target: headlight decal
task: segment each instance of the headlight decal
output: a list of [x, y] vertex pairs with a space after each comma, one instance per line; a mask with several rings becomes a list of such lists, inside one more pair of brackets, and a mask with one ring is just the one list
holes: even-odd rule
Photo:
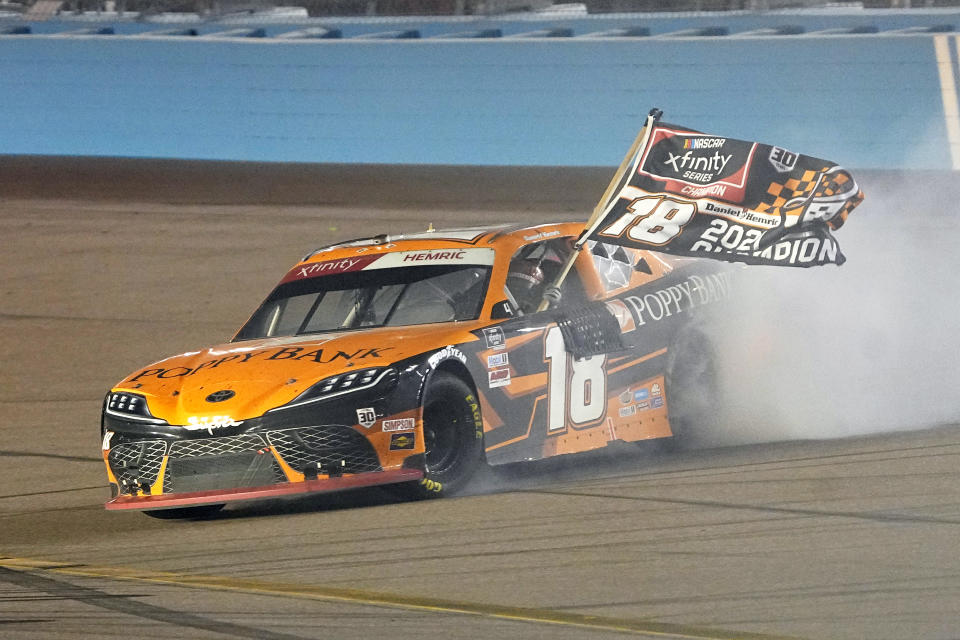
[[386, 368], [374, 368], [341, 374], [324, 379], [313, 385], [294, 399], [289, 403], [271, 410], [276, 411], [297, 407], [354, 392], [373, 388], [384, 382], [396, 381], [397, 373], [392, 367]]
[[149, 410], [145, 397], [141, 395], [127, 392], [112, 392], [107, 395], [106, 404], [104, 409], [105, 413], [119, 418], [157, 424], [166, 424], [165, 420], [153, 417]]

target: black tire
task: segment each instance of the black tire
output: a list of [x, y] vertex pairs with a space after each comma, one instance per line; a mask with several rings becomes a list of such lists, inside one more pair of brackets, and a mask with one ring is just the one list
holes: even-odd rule
[[146, 515], [153, 518], [167, 520], [192, 519], [202, 519], [207, 518], [219, 512], [226, 505], [222, 504], [212, 504], [193, 507], [188, 507], [168, 509], [150, 510], [142, 512]]
[[483, 427], [479, 404], [475, 393], [466, 382], [452, 374], [440, 371], [433, 376], [425, 393], [423, 407], [423, 420], [425, 477], [420, 481], [397, 486], [404, 498], [422, 499], [454, 494], [466, 487], [470, 480], [482, 465], [484, 460], [483, 437]]
[[662, 443], [669, 449], [686, 448], [719, 424], [721, 405], [721, 392], [715, 346], [707, 334], [700, 328], [688, 327], [678, 334], [670, 350], [665, 385], [669, 419], [673, 436]]

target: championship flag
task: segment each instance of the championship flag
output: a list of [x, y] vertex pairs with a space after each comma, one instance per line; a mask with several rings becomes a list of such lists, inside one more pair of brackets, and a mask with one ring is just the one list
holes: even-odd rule
[[753, 264], [807, 267], [831, 263], [839, 265], [846, 260], [831, 232], [842, 226], [849, 214], [863, 199], [862, 191], [848, 172], [832, 162], [798, 154], [776, 146], [706, 134], [680, 126], [658, 122], [659, 111], [653, 110], [622, 172], [615, 178], [577, 243], [579, 247], [589, 240], [685, 256], [702, 257]]

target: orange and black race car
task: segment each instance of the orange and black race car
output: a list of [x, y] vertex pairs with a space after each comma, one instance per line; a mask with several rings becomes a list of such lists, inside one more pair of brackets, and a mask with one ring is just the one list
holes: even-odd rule
[[315, 250], [293, 267], [230, 342], [162, 360], [131, 373], [106, 394], [102, 417], [102, 451], [113, 496], [106, 509], [136, 509], [173, 517], [198, 514], [235, 501], [392, 483], [414, 497], [455, 492], [465, 486], [479, 466], [539, 459], [604, 447], [612, 442], [674, 437], [712, 408], [704, 402], [714, 378], [697, 316], [729, 293], [729, 267], [719, 262], [677, 258], [590, 241], [572, 260], [573, 267], [559, 288], [549, 287], [565, 263], [583, 225], [567, 223], [535, 226], [476, 228], [354, 240]]

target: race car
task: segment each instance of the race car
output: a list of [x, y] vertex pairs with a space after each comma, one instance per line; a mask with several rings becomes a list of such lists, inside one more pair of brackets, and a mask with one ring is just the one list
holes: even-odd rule
[[[730, 275], [724, 263], [665, 255], [590, 241], [577, 252], [573, 244], [583, 225], [561, 224], [472, 228], [350, 240], [312, 251], [288, 271], [230, 342], [152, 363], [131, 373], [106, 393], [101, 422], [102, 453], [112, 494], [107, 510], [142, 510], [159, 517], [199, 516], [232, 502], [387, 484], [414, 498], [462, 491], [481, 465], [498, 465], [586, 451], [620, 441], [678, 438], [712, 410], [708, 400], [715, 377], [699, 317], [729, 294]], [[558, 281], [568, 259], [573, 268]]]

